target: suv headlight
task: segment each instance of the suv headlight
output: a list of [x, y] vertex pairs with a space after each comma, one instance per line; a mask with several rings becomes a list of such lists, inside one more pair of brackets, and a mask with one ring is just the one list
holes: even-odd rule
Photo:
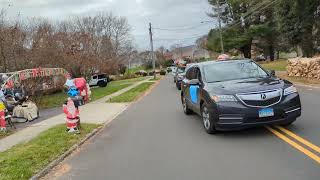
[[238, 100], [232, 95], [213, 95], [215, 96], [211, 96], [212, 100], [214, 100], [216, 102], [235, 102]]
[[297, 93], [298, 92], [295, 86], [291, 85], [293, 86], [287, 87], [289, 88], [284, 89], [284, 96], [291, 95], [289, 94]]

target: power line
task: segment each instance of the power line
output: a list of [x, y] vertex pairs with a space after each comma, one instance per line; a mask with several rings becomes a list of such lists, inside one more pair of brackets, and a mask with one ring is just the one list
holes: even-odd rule
[[188, 40], [193, 39], [200, 38], [206, 35], [196, 35], [198, 36], [194, 36], [186, 38], [155, 38], [154, 41], [172, 41], [177, 40], [175, 41], [184, 40]]
[[154, 30], [169, 31], [178, 31], [187, 30], [191, 30], [196, 29], [208, 24], [209, 23], [205, 24], [207, 23], [200, 23], [200, 24], [192, 26], [177, 28], [153, 28]]
[[[263, 10], [267, 8], [279, 0], [275, 0], [271, 2], [265, 2], [259, 5], [259, 6], [252, 10], [248, 12], [243, 16], [242, 15], [243, 19], [244, 20], [245, 20], [250, 16], [257, 14], [255, 13], [263, 12], [260, 10]], [[238, 20], [238, 22], [234, 24], [233, 24], [230, 26], [228, 27], [232, 27], [240, 24], [243, 22], [240, 20]], [[257, 11], [258, 10], [260, 11]]]

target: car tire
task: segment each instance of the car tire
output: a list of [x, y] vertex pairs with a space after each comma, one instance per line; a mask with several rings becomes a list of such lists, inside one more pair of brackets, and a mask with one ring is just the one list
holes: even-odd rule
[[181, 83], [180, 85], [177, 81], [176, 84], [176, 86], [178, 90], [181, 90]]
[[189, 115], [193, 113], [193, 111], [189, 108], [185, 98], [183, 94], [181, 98], [184, 114], [185, 113], [187, 115]]
[[99, 81], [97, 85], [100, 87], [106, 87], [107, 85], [107, 83], [102, 81]]
[[217, 132], [217, 131], [215, 127], [214, 115], [209, 111], [207, 105], [204, 103], [201, 108], [201, 115], [202, 121], [204, 128], [208, 134], [216, 134]]

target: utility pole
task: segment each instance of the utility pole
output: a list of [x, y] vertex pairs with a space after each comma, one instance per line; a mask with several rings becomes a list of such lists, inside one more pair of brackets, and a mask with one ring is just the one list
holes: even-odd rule
[[217, 5], [218, 9], [217, 11], [218, 15], [219, 28], [220, 38], [221, 49], [221, 53], [224, 54], [224, 47], [222, 34], [221, 19], [221, 13], [220, 11], [221, 9], [219, 0], [216, 0]]
[[153, 24], [149, 23], [149, 30], [150, 40], [151, 54], [153, 69], [154, 75], [154, 79], [156, 79], [155, 64], [154, 52], [153, 45], [153, 38], [152, 29], [152, 25]]

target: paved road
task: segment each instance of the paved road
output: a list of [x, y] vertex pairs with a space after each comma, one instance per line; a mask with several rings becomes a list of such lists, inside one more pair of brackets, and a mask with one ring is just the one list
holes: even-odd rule
[[[230, 179], [245, 180], [320, 180], [320, 164], [296, 149], [264, 128], [255, 129], [237, 132], [221, 133], [217, 135], [207, 135], [202, 127], [200, 118], [194, 115], [188, 116], [183, 114], [179, 98], [179, 93], [172, 82], [170, 77], [166, 77], [151, 94], [132, 106], [115, 120], [96, 137], [78, 152], [66, 160], [61, 168], [51, 173], [49, 178], [86, 180], [90, 179], [127, 180], [195, 180], [209, 179], [226, 180]], [[320, 145], [319, 131], [320, 127], [320, 98], [320, 90], [310, 90], [302, 87], [301, 91], [304, 108], [303, 117], [290, 129], [314, 143]]]

